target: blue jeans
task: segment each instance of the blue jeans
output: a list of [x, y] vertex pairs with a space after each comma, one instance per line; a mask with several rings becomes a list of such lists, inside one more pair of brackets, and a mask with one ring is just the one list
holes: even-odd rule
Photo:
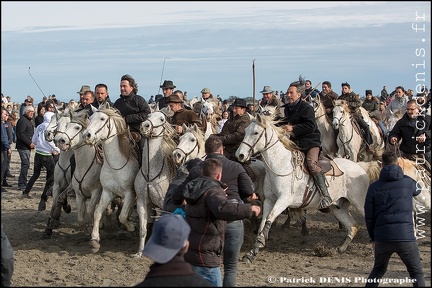
[[221, 271], [220, 267], [210, 267], [196, 266], [192, 265], [192, 269], [198, 274], [211, 283], [213, 287], [222, 287], [222, 280]]
[[241, 248], [243, 244], [244, 238], [244, 228], [242, 219], [237, 221], [227, 222], [225, 236], [223, 255], [224, 272], [223, 283], [223, 287], [236, 287], [237, 273], [238, 260]]
[[378, 287], [379, 283], [376, 279], [382, 279], [387, 270], [390, 259], [393, 253], [397, 253], [402, 261], [405, 265], [410, 276], [414, 280], [413, 287], [425, 287], [425, 282], [420, 259], [419, 249], [416, 241], [411, 241], [407, 242], [375, 242], [375, 248], [374, 252], [375, 256], [375, 261], [373, 269], [367, 279], [374, 283], [367, 283], [364, 287]]
[[31, 150], [23, 149], [18, 149], [19, 157], [20, 155], [21, 165], [20, 174], [18, 180], [18, 189], [22, 189], [23, 190], [26, 188], [27, 184], [27, 177], [28, 171], [30, 167], [30, 158]]

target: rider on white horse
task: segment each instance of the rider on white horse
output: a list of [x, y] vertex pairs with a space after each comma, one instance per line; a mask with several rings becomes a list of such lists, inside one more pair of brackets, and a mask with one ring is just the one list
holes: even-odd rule
[[261, 101], [257, 110], [258, 113], [264, 115], [268, 116], [271, 115], [274, 117], [282, 117], [283, 115], [283, 108], [281, 108], [283, 104], [280, 99], [275, 97], [273, 93], [273, 91], [270, 86], [264, 86], [263, 90], [259, 92], [263, 95], [262, 101]]
[[287, 104], [284, 105], [285, 109], [285, 117], [279, 121], [283, 125], [282, 127], [290, 134], [290, 138], [306, 156], [306, 164], [309, 171], [311, 173], [321, 195], [320, 209], [327, 209], [332, 203], [326, 184], [326, 179], [322, 169], [318, 164], [321, 143], [319, 130], [316, 122], [314, 109], [309, 103], [302, 100], [301, 97], [305, 90], [304, 80], [300, 77], [299, 81], [291, 83], [287, 91], [286, 96]]
[[175, 129], [177, 133], [182, 134], [184, 133], [182, 125], [184, 124], [188, 126], [193, 126], [191, 125], [196, 124], [204, 134], [202, 123], [194, 111], [190, 110], [184, 109], [182, 105], [183, 101], [177, 94], [173, 94], [168, 97], [166, 101], [171, 109], [175, 114], [168, 120], [171, 124], [175, 125]]
[[356, 121], [364, 132], [364, 138], [366, 142], [369, 148], [373, 141], [371, 133], [369, 129], [369, 125], [364, 120], [360, 110], [361, 105], [361, 101], [358, 95], [355, 94], [351, 89], [349, 83], [342, 83], [342, 93], [337, 100], [343, 100], [347, 102], [350, 109], [351, 114]]

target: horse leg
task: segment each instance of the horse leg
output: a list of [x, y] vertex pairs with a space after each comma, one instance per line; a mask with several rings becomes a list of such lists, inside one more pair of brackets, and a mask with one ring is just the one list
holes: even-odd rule
[[94, 214], [93, 227], [91, 235], [90, 245], [92, 249], [92, 252], [95, 253], [99, 250], [100, 246], [100, 235], [99, 230], [100, 222], [103, 212], [109, 204], [110, 202], [114, 197], [113, 193], [103, 189], [103, 191], [99, 202], [96, 206], [96, 208]]
[[142, 251], [144, 247], [145, 243], [145, 240], [147, 232], [147, 215], [146, 204], [148, 200], [149, 201], [146, 190], [149, 188], [144, 185], [141, 191], [137, 195], [137, 199], [136, 203], [138, 216], [139, 216], [139, 223], [140, 227], [139, 230], [139, 245], [138, 249], [136, 253], [131, 255], [132, 257], [136, 258], [140, 258], [142, 255]]
[[77, 191], [76, 195], [77, 213], [78, 223], [81, 228], [86, 235], [90, 234], [89, 233], [89, 231], [85, 222], [86, 204], [86, 198], [83, 196], [81, 191]]
[[331, 206], [330, 208], [332, 212], [336, 218], [343, 226], [346, 229], [347, 233], [345, 238], [341, 245], [337, 249], [340, 254], [344, 253], [346, 250], [348, 246], [352, 241], [358, 232], [359, 226], [349, 212], [348, 208], [349, 206], [349, 202], [348, 204], [344, 204], [340, 209], [335, 208], [337, 207]]
[[132, 221], [129, 220], [129, 216], [130, 212], [134, 205], [135, 199], [135, 193], [132, 191], [126, 191], [125, 194], [124, 203], [120, 213], [119, 218], [120, 223], [121, 223], [126, 226], [126, 229], [130, 232], [136, 231], [135, 230], [135, 226]]

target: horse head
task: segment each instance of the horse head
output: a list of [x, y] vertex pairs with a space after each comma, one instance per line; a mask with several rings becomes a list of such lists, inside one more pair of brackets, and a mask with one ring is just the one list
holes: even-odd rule
[[173, 152], [173, 158], [176, 165], [183, 165], [191, 159], [196, 158], [200, 158], [205, 155], [204, 144], [204, 137], [201, 131], [195, 123], [193, 126], [187, 127], [183, 127], [185, 133], [180, 136], [178, 145], [176, 147]]
[[63, 151], [66, 151], [71, 148], [75, 147], [83, 143], [83, 138], [81, 132], [88, 126], [89, 120], [88, 113], [84, 110], [75, 113], [63, 132], [56, 135], [55, 140], [56, 145]]
[[161, 111], [156, 111], [154, 112], [149, 114], [148, 118], [140, 124], [140, 133], [144, 136], [148, 138], [156, 137], [161, 136], [163, 135], [166, 123], [167, 123], [167, 119], [165, 113]]
[[337, 130], [343, 121], [344, 118], [348, 116], [349, 116], [349, 109], [346, 101], [342, 100], [336, 100], [335, 103], [333, 110], [333, 118], [332, 123], [333, 129]]

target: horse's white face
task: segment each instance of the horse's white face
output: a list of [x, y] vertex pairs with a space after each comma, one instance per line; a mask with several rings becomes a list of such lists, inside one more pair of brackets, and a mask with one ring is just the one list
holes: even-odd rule
[[177, 165], [181, 165], [185, 163], [191, 159], [198, 157], [199, 148], [198, 141], [193, 133], [189, 131], [188, 131], [181, 135], [179, 139], [179, 143], [176, 148], [173, 152], [173, 158], [175, 162]]
[[153, 137], [162, 136], [164, 131], [164, 126], [167, 121], [164, 113], [160, 111], [156, 111], [152, 113], [151, 113], [147, 119], [141, 123], [140, 128], [140, 132], [143, 136], [148, 137]]
[[[97, 142], [106, 140], [111, 131], [110, 132], [110, 127], [115, 125], [110, 123], [109, 116], [102, 112], [98, 111], [93, 113], [90, 117], [90, 121], [87, 128], [82, 132], [84, 139], [84, 143], [91, 145], [95, 145]], [[116, 127], [112, 127], [113, 130]]]
[[55, 134], [57, 130], [57, 122], [58, 122], [57, 118], [59, 118], [58, 114], [56, 113], [51, 119], [44, 133], [45, 140], [48, 141], [53, 141], [54, 139]]
[[251, 122], [251, 123], [245, 130], [245, 136], [242, 142], [237, 150], [235, 155], [240, 162], [244, 162], [250, 159], [254, 155], [260, 152], [265, 148], [265, 144], [266, 136], [265, 137], [266, 130], [257, 123], [256, 120]]
[[340, 105], [336, 105], [333, 109], [333, 116], [332, 125], [334, 129], [339, 129], [339, 127], [343, 118], [345, 115], [345, 111], [344, 107]]
[[214, 112], [214, 107], [213, 103], [207, 102], [208, 101], [203, 101], [203, 105], [201, 110], [205, 115], [208, 118], [206, 119], [210, 119], [213, 116]]
[[83, 138], [81, 133], [83, 129], [82, 125], [76, 122], [70, 122], [63, 133], [60, 133], [55, 136], [55, 140], [56, 146], [62, 150], [62, 151], [66, 151], [69, 149], [81, 144], [83, 142]]

